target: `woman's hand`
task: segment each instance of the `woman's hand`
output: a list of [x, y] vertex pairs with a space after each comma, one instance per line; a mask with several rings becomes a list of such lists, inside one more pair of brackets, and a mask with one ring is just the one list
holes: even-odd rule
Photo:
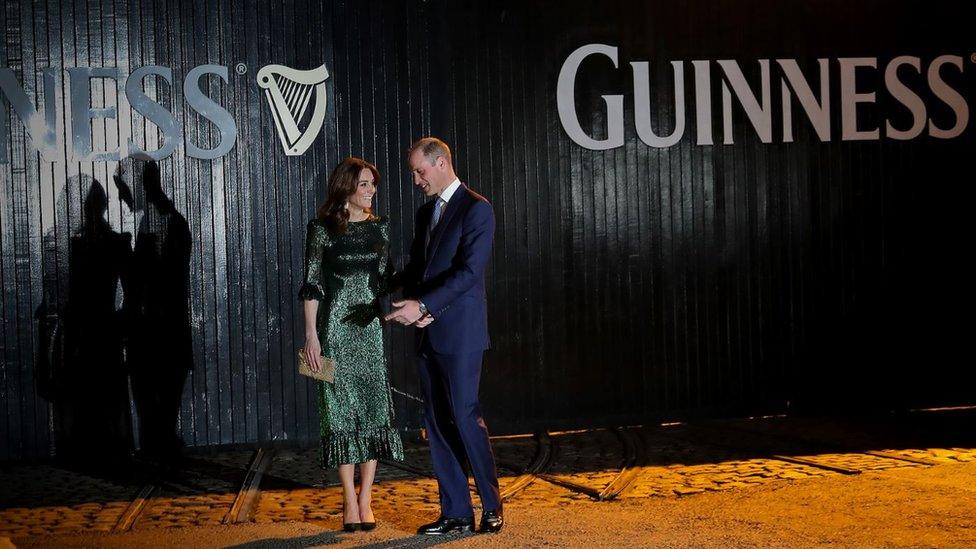
[[364, 304], [357, 304], [349, 306], [347, 309], [348, 314], [341, 319], [342, 323], [351, 322], [356, 325], [364, 328], [380, 315], [381, 311], [378, 299], [370, 303]]
[[316, 327], [316, 320], [319, 302], [313, 299], [304, 301], [304, 311], [305, 336], [305, 343], [303, 350], [307, 362], [311, 370], [316, 373], [321, 370], [321, 347]]
[[313, 372], [317, 373], [322, 369], [321, 356], [321, 346], [317, 335], [307, 335], [303, 350], [307, 362], [310, 368]]

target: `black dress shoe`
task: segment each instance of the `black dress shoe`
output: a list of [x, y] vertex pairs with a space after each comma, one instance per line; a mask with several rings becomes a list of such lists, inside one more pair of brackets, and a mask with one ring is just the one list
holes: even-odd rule
[[376, 527], [376, 522], [362, 522], [361, 525], [361, 529], [364, 531], [371, 531], [375, 529]]
[[479, 529], [479, 533], [496, 533], [500, 531], [504, 522], [502, 509], [500, 508], [496, 510], [488, 511], [483, 512]]
[[456, 518], [450, 518], [442, 516], [435, 522], [421, 526], [416, 532], [420, 535], [441, 535], [457, 533], [472, 533], [474, 530], [474, 517]]
[[362, 523], [343, 523], [343, 530], [346, 532], [354, 532], [359, 531], [362, 527]]

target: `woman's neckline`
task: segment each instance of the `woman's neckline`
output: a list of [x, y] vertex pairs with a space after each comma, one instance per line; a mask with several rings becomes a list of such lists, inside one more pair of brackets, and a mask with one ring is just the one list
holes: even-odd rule
[[367, 223], [365, 222], [377, 221], [380, 219], [379, 216], [370, 216], [365, 218], [365, 219], [358, 221], [354, 221], [350, 220], [346, 223], [352, 224]]

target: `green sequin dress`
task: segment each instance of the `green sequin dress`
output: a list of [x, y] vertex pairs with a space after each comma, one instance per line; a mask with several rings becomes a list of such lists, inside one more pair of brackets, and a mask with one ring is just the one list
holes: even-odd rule
[[388, 219], [380, 218], [349, 224], [346, 234], [333, 236], [321, 220], [311, 220], [307, 228], [304, 283], [299, 293], [300, 300], [319, 300], [316, 327], [324, 356], [336, 360], [335, 384], [316, 381], [320, 416], [320, 456], [324, 467], [333, 468], [341, 464], [360, 463], [375, 459], [403, 460], [403, 449], [399, 434], [392, 426], [392, 402], [385, 360], [379, 301], [392, 274], [392, 267], [388, 253]]

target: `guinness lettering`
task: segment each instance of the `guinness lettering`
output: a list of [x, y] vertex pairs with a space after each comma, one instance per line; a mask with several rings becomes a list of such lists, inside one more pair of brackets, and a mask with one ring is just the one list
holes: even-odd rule
[[[216, 159], [230, 151], [236, 142], [238, 129], [229, 112], [205, 94], [201, 88], [206, 76], [214, 75], [228, 83], [228, 68], [220, 65], [199, 65], [186, 74], [182, 87], [186, 105], [216, 127], [219, 137], [217, 145], [210, 149], [204, 149], [184, 138], [182, 129], [171, 112], [145, 94], [143, 86], [145, 80], [151, 76], [160, 79], [173, 86], [173, 70], [162, 66], [146, 66], [135, 69], [124, 82], [124, 97], [132, 108], [159, 128], [162, 138], [161, 147], [147, 151], [129, 138], [122, 139], [120, 146], [110, 151], [93, 151], [92, 146], [92, 120], [97, 118], [114, 119], [119, 114], [116, 106], [93, 108], [91, 104], [91, 79], [96, 78], [106, 79], [106, 86], [118, 86], [120, 75], [117, 67], [90, 68], [80, 67], [67, 69], [70, 92], [70, 145], [67, 160], [81, 162], [117, 161], [129, 156], [160, 160], [171, 155], [180, 144], [184, 144], [187, 156], [200, 159]], [[58, 144], [55, 68], [42, 69], [44, 85], [44, 109], [42, 115], [32, 103], [23, 87], [18, 83], [12, 70], [8, 68], [0, 68], [0, 91], [23, 123], [35, 147], [47, 162], [64, 161], [63, 144]], [[5, 124], [0, 123], [0, 163], [8, 163], [7, 152], [9, 136]]]
[[[759, 59], [759, 91], [746, 80], [738, 62], [731, 60], [694, 60], [690, 62], [694, 74], [695, 122], [698, 145], [714, 145], [712, 125], [712, 70], [716, 64], [721, 72], [722, 144], [733, 144], [732, 97], [739, 105], [762, 143], [771, 143], [774, 139], [774, 109], [772, 103], [773, 66], [779, 74], [782, 130], [780, 134], [783, 142], [793, 142], [793, 100], [797, 101], [821, 142], [831, 141], [835, 135], [831, 125], [831, 108], [830, 83], [832, 65], [838, 68], [840, 98], [841, 141], [876, 140], [881, 139], [881, 128], [864, 128], [858, 119], [858, 105], [876, 104], [878, 92], [865, 90], [858, 85], [857, 76], [863, 71], [878, 70], [878, 58], [839, 58], [833, 61], [819, 58], [819, 88], [816, 93], [794, 59]], [[951, 139], [961, 135], [969, 124], [969, 106], [962, 94], [947, 83], [943, 76], [948, 71], [964, 72], [964, 58], [954, 55], [942, 55], [931, 61], [924, 73], [930, 94], [950, 108], [953, 120], [951, 124], [939, 123], [929, 117], [929, 111], [921, 95], [907, 86], [899, 77], [905, 70], [923, 75], [922, 59], [904, 55], [890, 60], [883, 69], [884, 90], [911, 115], [911, 124], [906, 127], [896, 127], [891, 118], [883, 116], [885, 138], [897, 140], [913, 139], [927, 132], [933, 138]], [[618, 69], [618, 47], [601, 44], [589, 44], [576, 49], [563, 63], [558, 77], [556, 97], [559, 117], [564, 130], [575, 143], [587, 149], [606, 150], [624, 145], [624, 95], [601, 95], [605, 103], [606, 139], [594, 138], [583, 129], [576, 106], [576, 79], [583, 61], [592, 56], [605, 58]], [[651, 126], [650, 71], [648, 61], [630, 62], [633, 75], [634, 123], [637, 135], [648, 146], [662, 148], [673, 146], [682, 139], [685, 129], [685, 61], [671, 61], [674, 90], [674, 128], [668, 136], [659, 136]]]

